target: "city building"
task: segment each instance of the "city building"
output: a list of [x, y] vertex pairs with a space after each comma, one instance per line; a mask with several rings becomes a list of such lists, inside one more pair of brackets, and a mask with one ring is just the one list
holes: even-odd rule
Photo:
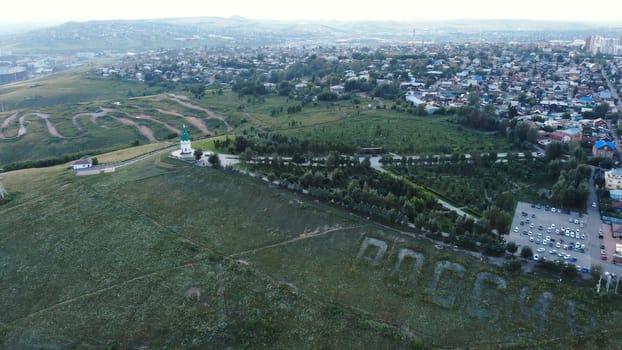
[[607, 190], [618, 190], [622, 189], [622, 169], [616, 168], [610, 170], [605, 172], [605, 186]]

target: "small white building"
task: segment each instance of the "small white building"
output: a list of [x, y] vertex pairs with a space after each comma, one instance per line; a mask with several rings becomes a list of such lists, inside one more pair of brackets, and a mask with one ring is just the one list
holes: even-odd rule
[[82, 159], [75, 161], [72, 167], [73, 170], [84, 169], [92, 167], [92, 161], [89, 159]]

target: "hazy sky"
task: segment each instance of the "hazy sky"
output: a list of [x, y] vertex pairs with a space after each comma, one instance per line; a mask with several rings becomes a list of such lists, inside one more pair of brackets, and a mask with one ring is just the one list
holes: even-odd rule
[[622, 0], [593, 0], [589, 1], [569, 0], [521, 0], [517, 1], [497, 0], [387, 0], [380, 1], [322, 0], [297, 1], [293, 0], [158, 0], [104, 0], [100, 1], [88, 0], [4, 0], [0, 12], [0, 22], [62, 21], [73, 20], [128, 19], [175, 17], [217, 16], [227, 17], [237, 15], [249, 18], [289, 20], [295, 19], [348, 20], [395, 20], [404, 21], [420, 19], [536, 19], [622, 22]]

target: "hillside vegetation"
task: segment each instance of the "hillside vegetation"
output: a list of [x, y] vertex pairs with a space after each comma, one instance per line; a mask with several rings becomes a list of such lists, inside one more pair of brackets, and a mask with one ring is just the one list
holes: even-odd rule
[[[301, 102], [278, 96], [269, 96], [258, 99], [240, 97], [229, 90], [217, 94], [215, 90], [211, 90], [201, 99], [194, 98], [186, 91], [176, 91], [141, 97], [127, 98], [127, 91], [149, 93], [153, 90], [132, 83], [91, 78], [85, 73], [76, 75], [59, 75], [54, 78], [6, 85], [0, 88], [0, 95], [6, 106], [19, 105], [25, 107], [0, 113], [0, 166], [17, 161], [33, 160], [86, 151], [95, 154], [106, 148], [127, 145], [134, 142], [145, 143], [177, 139], [182, 126], [187, 125], [192, 140], [198, 140], [208, 135], [276, 133], [319, 144], [340, 143], [353, 150], [363, 147], [382, 147], [386, 150], [407, 154], [437, 154], [506, 151], [512, 149], [506, 138], [487, 135], [464, 129], [457, 123], [454, 116], [439, 116], [421, 117], [395, 110], [362, 108], [349, 101], [309, 103], [302, 106]], [[31, 101], [29, 96], [41, 96]], [[38, 107], [39, 100], [46, 107]], [[288, 108], [297, 110], [287, 114]]]
[[515, 275], [448, 248], [358, 218], [342, 211], [287, 192], [269, 188], [265, 182], [224, 171], [192, 167], [158, 155], [108, 175], [77, 177], [62, 167], [6, 172], [4, 184], [13, 199], [0, 207], [0, 281], [0, 342], [4, 348], [225, 348], [423, 348], [427, 347], [530, 348], [614, 348], [621, 331], [616, 321], [622, 314], [618, 298], [596, 297], [590, 289], [538, 277]]

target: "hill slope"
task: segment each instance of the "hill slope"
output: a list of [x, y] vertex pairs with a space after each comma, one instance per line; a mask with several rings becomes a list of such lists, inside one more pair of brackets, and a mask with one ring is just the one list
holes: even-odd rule
[[99, 348], [103, 347], [238, 348], [404, 348], [425, 343], [443, 347], [520, 348], [527, 343], [539, 348], [608, 348], [621, 333], [617, 320], [622, 316], [619, 298], [595, 298], [590, 290], [529, 276], [513, 276], [496, 267], [480, 264], [479, 260], [369, 222], [287, 192], [268, 188], [264, 182], [232, 173], [192, 167], [174, 162], [164, 167], [152, 157], [110, 175], [78, 177], [60, 167], [5, 173], [5, 186], [14, 199], [0, 207], [0, 344], [5, 348]]

